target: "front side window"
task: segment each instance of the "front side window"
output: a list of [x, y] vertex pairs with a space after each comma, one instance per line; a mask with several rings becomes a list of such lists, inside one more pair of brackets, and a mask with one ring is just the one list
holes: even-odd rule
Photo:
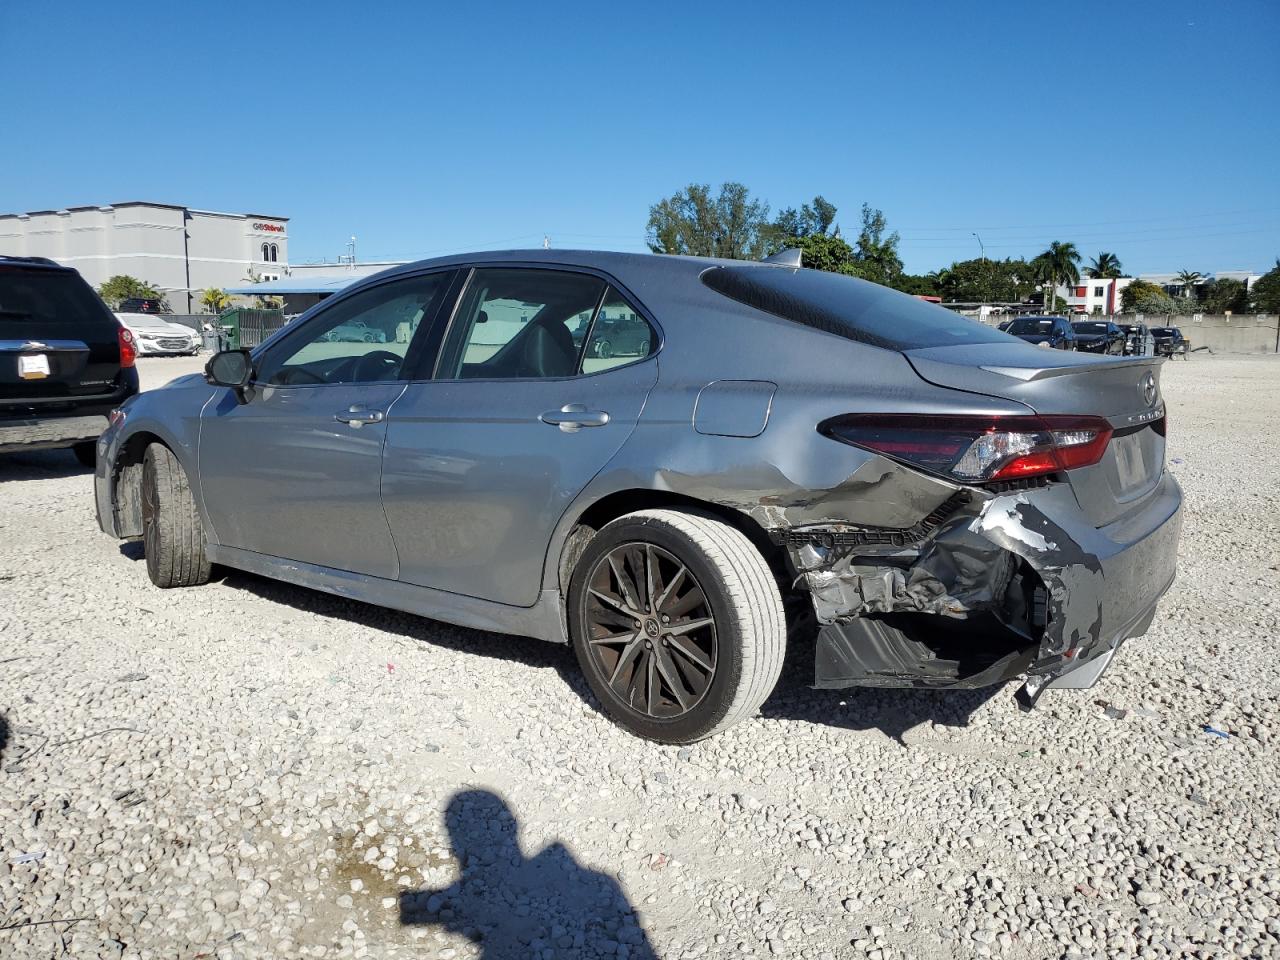
[[257, 381], [276, 385], [303, 385], [374, 382], [400, 379], [409, 346], [445, 291], [450, 272], [401, 279], [373, 287], [338, 301], [312, 318], [294, 335], [277, 344], [258, 362]]
[[650, 326], [614, 288], [610, 287], [606, 294], [598, 316], [591, 330], [582, 362], [583, 373], [591, 373], [631, 363], [649, 356], [654, 348], [656, 339]]
[[473, 379], [559, 378], [577, 375], [583, 340], [607, 286], [597, 277], [564, 271], [527, 268], [482, 268], [474, 271], [455, 314], [436, 372], [438, 379]]

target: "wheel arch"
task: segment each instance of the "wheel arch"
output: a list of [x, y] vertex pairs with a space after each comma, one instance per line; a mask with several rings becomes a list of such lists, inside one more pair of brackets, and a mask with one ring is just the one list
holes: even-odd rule
[[152, 423], [141, 424], [115, 445], [109, 469], [111, 508], [114, 512], [117, 536], [122, 539], [134, 539], [142, 536], [141, 501], [142, 468], [146, 450], [150, 445], [158, 443], [172, 452], [196, 490], [195, 477], [189, 461], [194, 452], [161, 429], [153, 429]]
[[756, 520], [736, 508], [673, 491], [637, 488], [615, 490], [595, 500], [581, 509], [567, 526], [567, 531], [552, 553], [554, 563], [548, 565], [549, 586], [559, 590], [562, 598], [567, 602], [569, 582], [578, 560], [596, 532], [612, 521], [631, 513], [646, 509], [669, 509], [697, 511], [713, 515], [744, 534], [762, 555], [779, 582], [784, 594], [788, 590], [790, 577], [785, 550], [774, 543]]

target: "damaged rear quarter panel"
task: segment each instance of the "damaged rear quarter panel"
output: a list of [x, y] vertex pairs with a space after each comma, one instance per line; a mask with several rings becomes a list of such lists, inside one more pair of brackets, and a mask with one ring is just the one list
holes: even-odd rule
[[[1025, 415], [1029, 409], [1016, 402], [956, 392], [921, 380], [903, 355], [764, 316], [752, 321], [736, 309], [728, 315], [737, 337], [778, 344], [776, 330], [754, 331], [752, 326], [787, 328], [783, 351], [747, 351], [731, 359], [736, 379], [746, 383], [776, 379], [778, 369], [805, 369], [809, 374], [803, 383], [780, 384], [773, 398], [766, 428], [756, 437], [709, 436], [694, 430], [694, 409], [700, 391], [719, 378], [703, 353], [679, 349], [674, 339], [659, 357], [659, 379], [635, 430], [614, 457], [573, 502], [558, 525], [544, 569], [544, 586], [558, 585], [560, 548], [584, 511], [604, 497], [624, 491], [665, 491], [742, 512], [767, 532], [815, 524], [836, 523], [885, 528], [911, 527], [955, 495], [958, 485], [911, 470], [874, 453], [822, 436], [817, 428], [824, 419], [855, 412], [933, 413], [941, 404], [958, 413], [978, 415]], [[753, 394], [745, 402], [759, 402]]]

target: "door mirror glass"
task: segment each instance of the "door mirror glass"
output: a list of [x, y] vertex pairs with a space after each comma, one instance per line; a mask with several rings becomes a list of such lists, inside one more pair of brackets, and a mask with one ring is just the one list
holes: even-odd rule
[[252, 364], [249, 351], [245, 349], [223, 351], [216, 354], [208, 361], [205, 370], [206, 382], [216, 385], [241, 389], [248, 385], [252, 372]]

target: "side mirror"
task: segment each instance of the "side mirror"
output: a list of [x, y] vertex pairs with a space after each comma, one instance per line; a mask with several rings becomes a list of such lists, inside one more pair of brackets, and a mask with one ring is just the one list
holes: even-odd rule
[[246, 389], [253, 375], [253, 366], [249, 351], [245, 349], [220, 351], [210, 358], [205, 368], [205, 379], [209, 384], [233, 388], [241, 404], [247, 401]]

